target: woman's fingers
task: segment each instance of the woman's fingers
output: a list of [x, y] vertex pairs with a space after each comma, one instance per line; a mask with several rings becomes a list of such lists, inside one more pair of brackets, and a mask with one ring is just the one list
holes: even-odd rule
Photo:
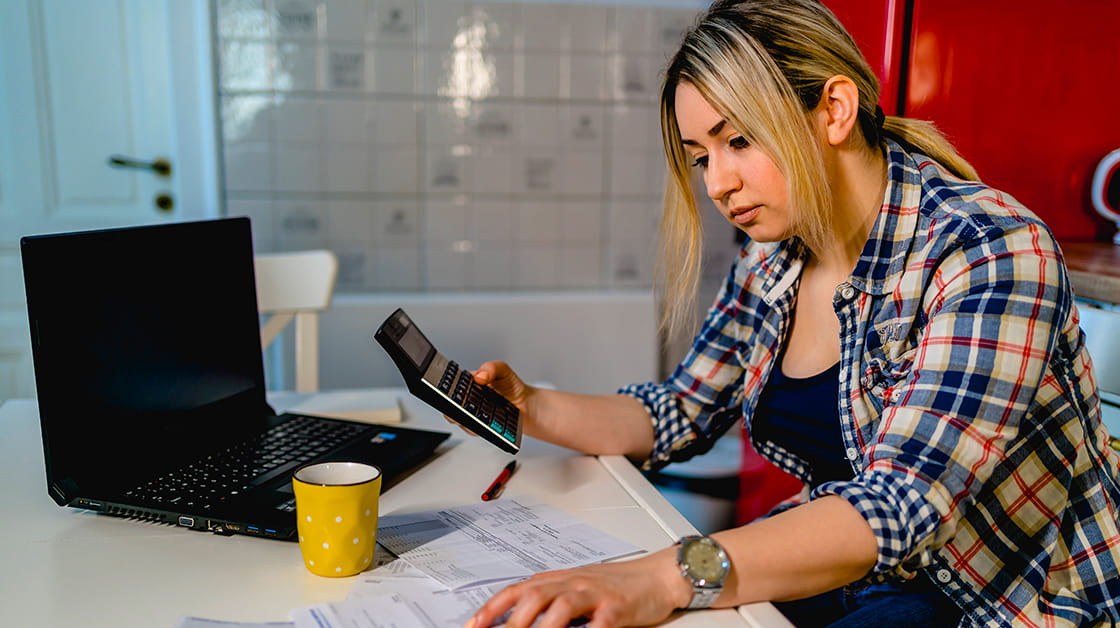
[[465, 628], [488, 628], [500, 617], [512, 608], [517, 603], [518, 593], [516, 589], [517, 585], [511, 585], [493, 596], [481, 607], [477, 611], [470, 621], [466, 623]]
[[525, 581], [509, 586], [490, 599], [476, 614], [474, 628], [485, 628], [509, 611], [505, 625], [509, 628], [566, 628], [575, 620], [585, 619], [586, 625], [595, 628], [604, 628], [636, 623], [652, 623], [667, 616], [671, 609], [659, 609], [656, 603], [649, 608], [643, 606], [630, 589], [639, 589], [648, 584], [640, 575], [635, 581], [635, 575], [613, 566], [598, 566], [538, 574]]
[[[538, 628], [565, 628], [570, 624], [571, 620], [584, 614], [590, 600], [579, 591], [571, 591], [561, 582], [555, 581], [531, 580], [509, 586], [489, 600], [475, 615], [475, 628], [481, 628], [489, 626], [506, 612], [510, 612], [504, 623], [505, 628], [527, 628], [531, 626]], [[540, 623], [534, 624], [539, 618]]]
[[549, 608], [560, 589], [555, 586], [550, 587], [539, 585], [532, 585], [523, 589], [517, 599], [512, 611], [505, 624], [507, 628], [527, 628], [533, 625], [535, 620]]
[[489, 384], [500, 378], [507, 376], [513, 372], [506, 363], [501, 361], [487, 361], [478, 367], [474, 373], [474, 378], [477, 383], [482, 384]]
[[[565, 591], [553, 598], [547, 609], [541, 617], [537, 628], [565, 628], [571, 625], [573, 621], [582, 618], [599, 616], [596, 600], [586, 591]], [[605, 627], [613, 624], [600, 622]], [[585, 622], [576, 622], [582, 625]]]

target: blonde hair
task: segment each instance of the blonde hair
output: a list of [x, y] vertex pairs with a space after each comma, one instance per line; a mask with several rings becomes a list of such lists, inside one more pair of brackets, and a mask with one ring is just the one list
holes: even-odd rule
[[859, 92], [859, 128], [870, 149], [879, 149], [885, 134], [909, 149], [929, 156], [963, 178], [975, 180], [977, 174], [930, 122], [883, 115], [878, 106], [880, 85], [877, 77], [846, 30], [829, 10], [816, 0], [720, 0], [713, 4], [688, 31], [667, 70], [661, 96], [661, 128], [669, 172], [661, 228], [662, 251], [657, 274], [665, 303], [661, 330], [671, 336], [693, 325], [702, 250], [701, 222], [690, 182], [691, 161], [682, 144], [675, 111], [675, 90], [682, 82], [691, 84], [746, 140], [766, 153], [786, 179], [796, 234], [811, 250], [823, 243], [830, 233], [833, 196], [825, 173], [822, 148], [806, 114], [817, 106], [825, 83], [838, 74], [851, 78]]

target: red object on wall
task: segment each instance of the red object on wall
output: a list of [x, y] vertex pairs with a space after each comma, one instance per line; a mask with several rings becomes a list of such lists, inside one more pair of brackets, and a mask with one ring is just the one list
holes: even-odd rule
[[1115, 228], [1092, 210], [1090, 191], [1093, 171], [1102, 158], [1120, 145], [1120, 56], [1117, 29], [1120, 19], [1120, 3], [1110, 0], [1086, 0], [1065, 5], [1037, 0], [914, 0], [910, 56], [904, 115], [934, 121], [976, 168], [984, 182], [1013, 196], [1045, 220], [1061, 242], [1109, 240]]

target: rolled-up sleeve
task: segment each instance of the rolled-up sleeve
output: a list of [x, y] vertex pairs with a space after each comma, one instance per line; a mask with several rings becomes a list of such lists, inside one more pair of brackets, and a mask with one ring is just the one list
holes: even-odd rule
[[634, 397], [642, 403], [650, 415], [655, 433], [655, 444], [645, 468], [656, 469], [669, 463], [684, 460], [708, 451], [720, 435], [742, 418], [744, 369], [738, 350], [744, 337], [749, 339], [750, 331], [742, 328], [738, 320], [753, 320], [753, 316], [742, 314], [742, 282], [747, 281], [744, 259], [745, 253], [741, 253], [739, 261], [729, 274], [690, 349], [682, 361], [667, 380], [661, 383], [636, 384], [619, 389], [618, 393]]

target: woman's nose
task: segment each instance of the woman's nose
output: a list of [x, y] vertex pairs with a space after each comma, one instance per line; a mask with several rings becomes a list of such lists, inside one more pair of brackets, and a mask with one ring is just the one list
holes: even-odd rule
[[722, 200], [741, 186], [741, 180], [736, 171], [725, 164], [723, 160], [710, 159], [708, 167], [705, 172], [705, 180], [708, 196], [715, 201]]

